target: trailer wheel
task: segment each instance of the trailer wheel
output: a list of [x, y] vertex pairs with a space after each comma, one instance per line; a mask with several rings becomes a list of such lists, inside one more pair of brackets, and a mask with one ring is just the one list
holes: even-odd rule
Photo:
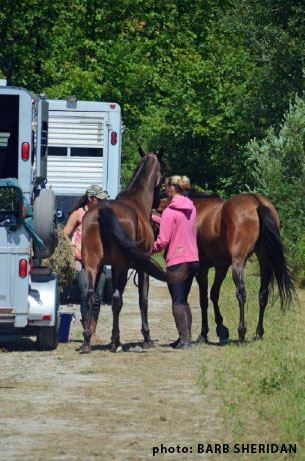
[[56, 327], [52, 327], [39, 327], [39, 329], [37, 335], [37, 349], [40, 351], [49, 351], [54, 350], [57, 348], [58, 344], [58, 331]]
[[56, 312], [56, 321], [54, 326], [48, 327], [39, 327], [37, 333], [37, 349], [40, 351], [49, 351], [57, 349], [58, 344], [59, 340], [59, 322], [58, 315], [59, 317], [58, 310]]
[[46, 250], [42, 251], [34, 241], [34, 252], [35, 258], [40, 259], [48, 258], [53, 254], [58, 243], [57, 220], [56, 198], [52, 189], [41, 189], [39, 194], [34, 201], [34, 215], [35, 231], [45, 244]]

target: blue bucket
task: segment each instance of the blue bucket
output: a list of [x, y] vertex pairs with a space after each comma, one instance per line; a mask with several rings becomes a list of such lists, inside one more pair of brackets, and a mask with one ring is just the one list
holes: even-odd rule
[[59, 312], [60, 316], [59, 338], [59, 342], [64, 342], [64, 343], [68, 342], [69, 339], [70, 325], [73, 318], [75, 321], [75, 317], [74, 313], [69, 313]]

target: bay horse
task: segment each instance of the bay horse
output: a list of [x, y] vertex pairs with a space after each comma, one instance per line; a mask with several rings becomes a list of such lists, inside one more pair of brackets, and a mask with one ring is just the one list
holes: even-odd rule
[[119, 321], [119, 316], [123, 303], [122, 297], [127, 281], [128, 268], [135, 268], [138, 272], [139, 303], [141, 314], [142, 326], [141, 331], [144, 338], [144, 347], [152, 347], [153, 343], [150, 337], [147, 314], [148, 306], [148, 274], [160, 280], [173, 283], [186, 277], [182, 270], [173, 277], [162, 270], [160, 266], [148, 257], [152, 254], [154, 239], [152, 226], [150, 222], [152, 207], [158, 207], [160, 198], [159, 192], [164, 164], [162, 160], [163, 148], [156, 154], [152, 153], [145, 154], [141, 148], [139, 148], [141, 160], [126, 189], [119, 194], [115, 200], [109, 200], [99, 203], [93, 207], [85, 214], [82, 225], [82, 259], [84, 267], [87, 292], [86, 300], [89, 314], [85, 324], [83, 344], [80, 349], [81, 354], [90, 352], [90, 342], [91, 334], [89, 326], [94, 297], [94, 288], [101, 265], [108, 264], [112, 266], [112, 277], [113, 293], [112, 302], [113, 324], [110, 348], [112, 352], [120, 351], [122, 347], [120, 342]]
[[[269, 200], [262, 195], [254, 194], [239, 194], [223, 201], [218, 195], [202, 193], [190, 188], [184, 192], [194, 203], [197, 213], [197, 241], [199, 253], [199, 270], [196, 278], [199, 286], [202, 321], [201, 332], [196, 342], [208, 342], [208, 272], [210, 268], [215, 267], [215, 277], [210, 293], [210, 298], [214, 308], [217, 335], [221, 343], [227, 342], [229, 338], [229, 329], [224, 325], [218, 302], [221, 286], [231, 265], [233, 280], [236, 287], [236, 294], [239, 305], [239, 324], [238, 328], [239, 342], [244, 342], [246, 333], [245, 316], [246, 291], [244, 281], [244, 270], [247, 260], [254, 252], [257, 256], [260, 269], [259, 309], [259, 318], [256, 331], [256, 339], [262, 339], [264, 332], [263, 324], [265, 308], [268, 302], [270, 287], [273, 288], [273, 282], [277, 281], [281, 307], [288, 308], [291, 303], [294, 292], [294, 287], [289, 272], [285, 256], [284, 248], [279, 231], [280, 222], [275, 208]], [[157, 211], [162, 212], [169, 203], [169, 199], [161, 199], [160, 207]]]

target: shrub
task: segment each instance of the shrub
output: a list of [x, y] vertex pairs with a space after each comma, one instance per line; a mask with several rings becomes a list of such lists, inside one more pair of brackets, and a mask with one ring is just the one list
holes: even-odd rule
[[294, 272], [298, 271], [305, 272], [304, 256], [299, 255], [300, 248], [304, 248], [304, 239], [300, 240], [305, 228], [305, 99], [297, 98], [284, 117], [282, 124], [277, 134], [274, 128], [270, 129], [266, 138], [259, 142], [254, 140], [247, 145], [248, 159], [248, 164], [253, 181], [250, 191], [264, 194], [275, 206], [279, 215], [281, 223], [281, 233], [290, 258], [291, 265]]

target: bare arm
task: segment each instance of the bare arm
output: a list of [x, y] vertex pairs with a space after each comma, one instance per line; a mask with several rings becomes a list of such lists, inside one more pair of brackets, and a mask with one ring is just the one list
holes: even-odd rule
[[64, 226], [63, 233], [65, 238], [70, 244], [71, 240], [71, 235], [81, 223], [80, 215], [79, 210], [76, 210], [70, 215], [65, 227]]

